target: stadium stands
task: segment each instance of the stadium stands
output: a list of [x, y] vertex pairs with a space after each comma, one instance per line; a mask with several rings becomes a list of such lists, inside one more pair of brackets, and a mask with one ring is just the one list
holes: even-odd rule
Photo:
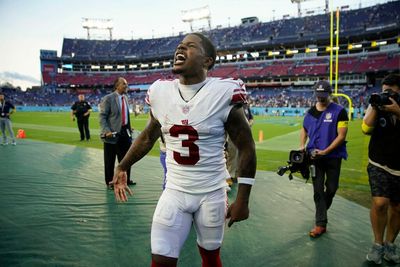
[[[305, 42], [329, 38], [329, 16], [325, 15], [317, 15], [300, 18], [284, 19], [276, 21], [255, 24], [248, 26], [241, 25], [233, 27], [212, 30], [207, 33], [217, 46], [218, 50], [236, 49], [238, 48], [245, 49], [250, 48], [257, 42], [264, 41], [269, 44], [279, 44], [300, 41]], [[80, 59], [109, 59], [113, 60], [120, 59], [126, 59], [126, 57], [136, 57], [142, 59], [150, 58], [148, 59], [158, 58], [166, 56], [169, 58], [172, 54], [176, 46], [181, 39], [181, 36], [171, 36], [171, 37], [151, 39], [125, 40], [97, 40], [75, 39], [65, 38], [63, 42], [62, 57]], [[400, 1], [387, 2], [388, 3], [360, 9], [341, 12], [341, 35], [345, 37], [365, 34], [374, 32], [377, 33], [381, 32], [383, 27], [387, 30], [392, 28], [395, 29], [399, 27], [399, 12], [392, 12], [400, 9]]]
[[[253, 105], [291, 106], [306, 105], [310, 90], [309, 86], [322, 77], [327, 77], [329, 72], [329, 27], [330, 19], [326, 13], [317, 15], [215, 29], [205, 32], [217, 46], [219, 58], [209, 76], [240, 78], [244, 80], [254, 99]], [[61, 57], [48, 51], [41, 56], [42, 64], [42, 78], [44, 87], [55, 88], [61, 92], [76, 92], [83, 89], [95, 96], [110, 90], [115, 79], [119, 76], [124, 76], [132, 88], [139, 87], [144, 90], [157, 79], [174, 77], [171, 72], [172, 57], [175, 47], [183, 36], [172, 36], [163, 38], [127, 40], [91, 40], [64, 38]], [[400, 68], [400, 11], [400, 0], [354, 10], [342, 11], [340, 15], [341, 41], [339, 48], [339, 59], [340, 89], [346, 88], [358, 106], [366, 103], [366, 95], [376, 79], [379, 79], [388, 72], [398, 72]], [[360, 43], [361, 48], [350, 50], [351, 43]], [[288, 48], [300, 51], [295, 55], [286, 53]], [[57, 103], [57, 97], [48, 97], [45, 102], [51, 100], [52, 104]], [[387, 46], [379, 47], [379, 41], [384, 41]], [[317, 52], [310, 53], [306, 51], [313, 47]], [[279, 54], [269, 54], [272, 50]]]

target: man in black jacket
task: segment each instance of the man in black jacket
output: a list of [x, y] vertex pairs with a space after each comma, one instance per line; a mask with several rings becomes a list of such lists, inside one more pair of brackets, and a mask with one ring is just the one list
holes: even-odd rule
[[79, 101], [75, 102], [72, 106], [71, 109], [71, 118], [74, 122], [76, 116], [78, 128], [80, 133], [80, 139], [81, 141], [85, 140], [85, 135], [88, 142], [90, 139], [89, 123], [89, 119], [90, 113], [92, 109], [90, 105], [86, 100], [85, 102], [85, 96], [81, 93], [78, 97]]

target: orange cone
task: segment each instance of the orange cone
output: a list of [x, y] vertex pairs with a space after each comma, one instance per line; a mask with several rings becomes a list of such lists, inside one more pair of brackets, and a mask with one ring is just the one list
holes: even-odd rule
[[20, 138], [21, 139], [26, 138], [26, 134], [24, 130], [23, 129], [19, 129], [17, 133], [16, 138]]
[[262, 130], [259, 131], [259, 137], [258, 135], [259, 139], [259, 142], [262, 142], [264, 138], [264, 135]]

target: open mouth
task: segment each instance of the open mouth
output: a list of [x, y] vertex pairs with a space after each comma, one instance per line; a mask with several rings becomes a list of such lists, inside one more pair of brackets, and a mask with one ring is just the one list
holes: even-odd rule
[[184, 63], [186, 59], [186, 56], [185, 55], [181, 53], [177, 53], [175, 56], [175, 60], [174, 65], [180, 65]]

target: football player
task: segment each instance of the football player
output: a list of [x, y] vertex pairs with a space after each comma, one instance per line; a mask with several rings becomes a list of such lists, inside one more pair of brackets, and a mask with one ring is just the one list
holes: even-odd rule
[[[166, 147], [167, 180], [166, 187], [158, 202], [153, 218], [151, 234], [152, 266], [176, 266], [180, 251], [190, 231], [192, 222], [197, 234], [197, 244], [201, 255], [203, 267], [211, 266], [215, 267], [222, 266], [219, 253], [223, 238], [225, 218], [229, 219], [228, 226], [248, 218], [249, 214], [248, 201], [256, 170], [255, 145], [249, 125], [244, 114], [242, 106], [246, 101], [246, 92], [242, 80], [215, 78], [207, 78], [207, 72], [213, 67], [216, 57], [216, 51], [210, 40], [201, 34], [193, 33], [186, 36], [177, 47], [174, 57], [173, 73], [178, 75], [179, 79], [171, 80], [158, 80], [149, 88], [146, 101], [151, 107], [150, 118], [146, 127], [131, 146], [127, 154], [117, 167], [113, 181], [115, 197], [119, 201], [127, 201], [127, 193], [133, 194], [127, 185], [126, 170], [148, 153], [162, 133], [165, 139]], [[235, 201], [228, 208], [225, 179], [230, 176], [226, 169], [224, 154], [225, 133], [227, 132], [239, 151], [239, 164], [238, 193]]]

